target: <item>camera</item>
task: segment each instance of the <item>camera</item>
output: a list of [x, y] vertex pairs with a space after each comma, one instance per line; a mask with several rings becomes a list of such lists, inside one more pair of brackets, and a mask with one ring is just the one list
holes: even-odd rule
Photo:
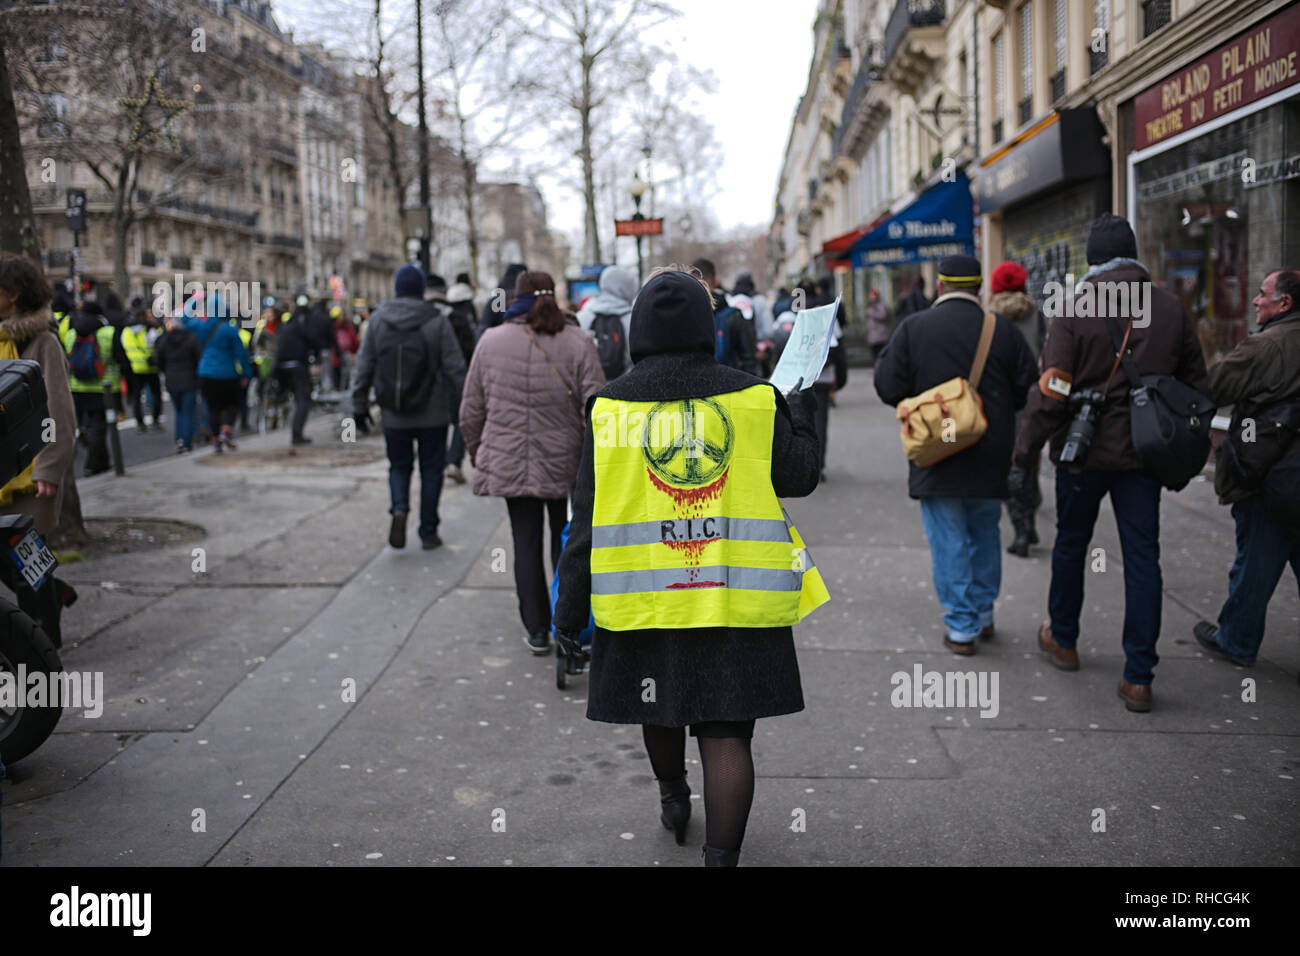
[[1105, 398], [1104, 394], [1095, 390], [1087, 390], [1071, 394], [1069, 401], [1069, 407], [1073, 413], [1059, 460], [1059, 464], [1071, 466], [1076, 470], [1081, 470], [1089, 452], [1094, 433], [1095, 425]]

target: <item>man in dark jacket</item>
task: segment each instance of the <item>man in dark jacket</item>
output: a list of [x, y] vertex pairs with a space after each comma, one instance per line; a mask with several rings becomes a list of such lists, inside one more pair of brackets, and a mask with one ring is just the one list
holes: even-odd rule
[[180, 320], [168, 318], [166, 330], [155, 344], [155, 360], [157, 367], [165, 378], [166, 387], [172, 402], [177, 450], [178, 454], [192, 451], [194, 437], [197, 429], [196, 398], [198, 387], [197, 369], [203, 352], [197, 338]]
[[514, 298], [516, 281], [519, 274], [528, 271], [524, 263], [512, 263], [506, 268], [499, 286], [493, 290], [488, 301], [484, 306], [477, 334], [480, 338], [485, 331], [500, 324], [504, 320], [505, 312]]
[[[719, 346], [714, 355], [726, 356], [726, 365], [757, 376], [757, 337], [753, 318], [746, 319], [742, 311], [728, 304], [726, 291], [720, 285], [714, 264], [709, 259], [698, 259], [692, 265], [712, 292], [715, 320], [715, 333], [726, 340], [725, 344]], [[721, 329], [719, 329], [719, 318], [724, 316]]]
[[909, 315], [929, 308], [931, 304], [924, 291], [924, 278], [920, 275], [916, 275], [913, 281], [912, 287], [908, 292], [899, 302], [896, 308], [895, 323], [899, 323]]
[[[358, 357], [353, 397], [354, 415], [362, 432], [370, 431], [370, 392], [385, 393], [394, 390], [389, 363], [395, 345], [418, 330], [424, 348], [422, 358], [415, 361], [434, 380], [423, 406], [417, 409], [400, 411], [380, 405], [389, 466], [391, 524], [388, 543], [397, 549], [405, 546], [411, 475], [418, 442], [421, 489], [419, 534], [425, 551], [440, 546], [438, 507], [441, 493], [448, 426], [452, 420], [453, 396], [459, 396], [463, 389], [467, 365], [459, 343], [442, 307], [423, 301], [426, 277], [418, 267], [407, 263], [395, 275], [395, 297], [376, 308], [369, 321]], [[410, 361], [403, 348], [398, 361]], [[403, 391], [403, 383], [398, 382], [396, 391]]]
[[294, 396], [294, 411], [291, 423], [291, 445], [295, 446], [310, 443], [311, 439], [303, 433], [311, 404], [311, 381], [310, 364], [319, 354], [321, 346], [310, 311], [300, 306], [279, 329], [276, 343], [275, 364], [272, 371], [284, 392]]
[[[1215, 484], [1221, 503], [1231, 506], [1236, 526], [1237, 554], [1229, 576], [1229, 592], [1215, 625], [1202, 620], [1193, 627], [1196, 641], [1217, 656], [1245, 666], [1253, 664], [1263, 639], [1267, 607], [1288, 561], [1300, 583], [1300, 543], [1290, 539], [1269, 513], [1257, 484], [1250, 482], [1231, 461], [1229, 440], [1220, 445], [1215, 471]], [[1249, 336], [1209, 372], [1209, 397], [1219, 406], [1234, 405], [1229, 435], [1240, 435], [1244, 420], [1253, 419], [1256, 429], [1264, 427], [1260, 420], [1270, 407], [1300, 400], [1300, 271], [1284, 270], [1268, 274], [1253, 302], [1259, 331]]]
[[[1129, 223], [1121, 217], [1105, 213], [1093, 222], [1085, 250], [1089, 266], [1071, 306], [1052, 316], [1041, 358], [1043, 371], [1039, 386], [1032, 390], [1016, 446], [1014, 463], [1028, 472], [1045, 442], [1051, 440], [1051, 460], [1056, 463], [1057, 533], [1053, 550], [1048, 620], [1040, 626], [1039, 646], [1052, 663], [1063, 670], [1078, 670], [1077, 644], [1084, 588], [1085, 564], [1101, 500], [1109, 494], [1115, 512], [1124, 559], [1125, 605], [1123, 640], [1126, 663], [1118, 691], [1129, 711], [1149, 712], [1163, 597], [1159, 555], [1159, 504], [1162, 482], [1144, 467], [1133, 445], [1127, 396], [1131, 385], [1118, 361], [1105, 317], [1112, 303], [1125, 301], [1110, 294], [1112, 290], [1127, 289], [1128, 314], [1112, 315], [1122, 325], [1133, 323], [1127, 348], [1142, 375], [1164, 374], [1204, 393], [1208, 383], [1203, 356], [1193, 323], [1177, 296], [1154, 286], [1148, 270], [1136, 258], [1136, 240]], [[1096, 419], [1090, 449], [1080, 462], [1068, 467], [1059, 464], [1068, 426], [1080, 406], [1065, 397], [1094, 390], [1106, 392]]]
[[[996, 317], [993, 338], [978, 387], [988, 429], [976, 444], [923, 469], [909, 461], [909, 494], [921, 501], [922, 515], [932, 554], [932, 571], [947, 630], [943, 644], [962, 657], [975, 653], [975, 638], [994, 636], [994, 605], [1002, 584], [999, 524], [1014, 437], [1014, 419], [1037, 375], [1031, 352], [1022, 334], [1004, 317]], [[971, 375], [986, 312], [978, 296], [981, 283], [980, 264], [972, 256], [954, 255], [940, 262], [940, 294], [931, 308], [909, 315], [895, 331], [875, 367], [874, 382], [879, 397], [892, 406], [953, 378]]]
[[[456, 282], [446, 293], [446, 301], [449, 307], [448, 317], [468, 367], [475, 346], [474, 328], [475, 318], [473, 301], [474, 291], [467, 273], [459, 273], [456, 278]], [[460, 485], [467, 481], [462, 468], [465, 451], [465, 443], [458, 424], [460, 395], [456, 393], [453, 397], [453, 417], [452, 434], [447, 456], [447, 476]]]

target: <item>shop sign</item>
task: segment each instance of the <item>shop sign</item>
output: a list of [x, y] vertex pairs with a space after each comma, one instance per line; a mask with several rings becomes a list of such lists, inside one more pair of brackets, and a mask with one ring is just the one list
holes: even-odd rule
[[1175, 194], [1214, 181], [1241, 175], [1246, 168], [1243, 164], [1247, 157], [1247, 152], [1243, 150], [1227, 156], [1201, 163], [1188, 169], [1140, 184], [1137, 190], [1138, 197], [1142, 202]]
[[1136, 149], [1141, 150], [1300, 82], [1300, 5], [1293, 5], [1143, 92], [1135, 99]]
[[1052, 188], [1106, 174], [1110, 164], [1109, 152], [1101, 142], [1104, 132], [1093, 109], [1079, 108], [1051, 114], [1016, 141], [982, 161], [977, 178], [977, 189], [980, 213], [985, 214], [1029, 198]]
[[1256, 166], [1251, 174], [1245, 177], [1245, 188], [1250, 189], [1268, 185], [1285, 180], [1300, 177], [1300, 154], [1289, 158], [1272, 161]]

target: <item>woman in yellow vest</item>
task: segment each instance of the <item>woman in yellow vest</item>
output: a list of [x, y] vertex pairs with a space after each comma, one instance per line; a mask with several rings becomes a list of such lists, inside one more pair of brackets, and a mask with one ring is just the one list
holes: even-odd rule
[[[76, 424], [65, 353], [56, 336], [57, 326], [50, 309], [52, 292], [39, 267], [25, 257], [0, 252], [0, 359], [24, 359], [39, 362], [47, 395], [46, 445], [27, 468], [0, 490], [0, 512], [32, 515], [36, 530], [42, 537], [49, 537], [57, 522], [65, 477], [72, 465], [75, 451]], [[68, 606], [75, 598], [75, 591], [60, 579], [51, 577], [50, 582], [58, 606]]]
[[807, 391], [788, 401], [772, 385], [742, 371], [716, 363], [712, 299], [699, 277], [673, 268], [655, 271], [635, 299], [629, 337], [633, 368], [607, 385], [591, 402], [568, 540], [559, 568], [559, 594], [554, 619], [558, 637], [568, 650], [591, 611], [597, 624], [592, 645], [587, 717], [598, 721], [639, 724], [661, 794], [662, 821], [683, 845], [691, 806], [685, 767], [686, 726], [699, 742], [706, 821], [705, 865], [736, 866], [753, 797], [754, 769], [750, 748], [756, 718], [799, 712], [804, 706], [791, 626], [827, 599], [826, 588], [778, 498], [808, 496], [818, 484], [818, 445]]

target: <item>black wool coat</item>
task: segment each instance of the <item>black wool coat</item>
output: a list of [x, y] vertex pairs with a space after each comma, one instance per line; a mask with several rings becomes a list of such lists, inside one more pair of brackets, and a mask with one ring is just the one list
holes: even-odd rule
[[[990, 351], [978, 389], [989, 428], [977, 444], [924, 469], [909, 462], [909, 493], [912, 498], [936, 497], [1006, 498], [1006, 481], [1015, 441], [1015, 413], [1024, 407], [1031, 387], [1038, 381], [1038, 372], [1032, 351], [1020, 330], [1006, 318], [998, 315]], [[907, 316], [894, 332], [874, 371], [874, 385], [881, 400], [891, 406], [955, 377], [969, 377], [982, 327], [984, 310], [973, 297], [958, 293], [940, 297], [931, 308]]]
[[[804, 705], [791, 626], [759, 629], [725, 628], [655, 629], [613, 632], [596, 627], [589, 678], [587, 717], [597, 721], [677, 727], [708, 721], [741, 721], [802, 711]], [[738, 391], [763, 382], [755, 376], [717, 364], [709, 353], [658, 353], [644, 358], [598, 393], [598, 397], [637, 402], [698, 398]], [[577, 631], [586, 626], [590, 607], [591, 526], [595, 491], [593, 430], [588, 416], [568, 541], [558, 566], [559, 594], [553, 624], [559, 630]], [[813, 402], [810, 389], [789, 402], [777, 393], [771, 472], [773, 487], [778, 497], [803, 497], [813, 492], [819, 479], [818, 444], [813, 423]], [[655, 680], [655, 701], [643, 701], [643, 680]]]

